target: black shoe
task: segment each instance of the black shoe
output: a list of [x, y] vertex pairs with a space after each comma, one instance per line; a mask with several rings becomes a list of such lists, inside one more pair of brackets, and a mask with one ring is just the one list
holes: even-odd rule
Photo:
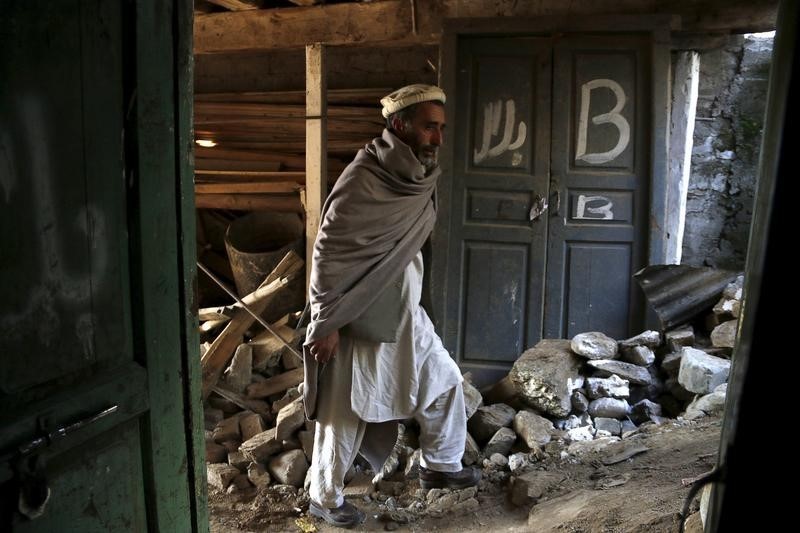
[[358, 525], [364, 522], [366, 518], [366, 514], [350, 503], [346, 501], [340, 507], [329, 509], [320, 506], [312, 501], [309, 506], [309, 514], [322, 519], [329, 524], [339, 527], [348, 528]]
[[477, 485], [481, 478], [481, 471], [472, 467], [465, 467], [458, 472], [440, 472], [431, 470], [421, 467], [419, 476], [420, 480], [420, 484], [423, 489], [443, 488], [456, 489], [463, 489]]

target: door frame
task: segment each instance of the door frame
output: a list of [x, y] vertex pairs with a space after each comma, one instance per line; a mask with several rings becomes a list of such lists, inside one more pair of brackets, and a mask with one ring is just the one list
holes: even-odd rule
[[[670, 15], [602, 15], [593, 17], [452, 18], [443, 20], [439, 61], [440, 69], [439, 84], [451, 97], [446, 104], [446, 115], [455, 117], [454, 97], [457, 91], [457, 63], [459, 37], [551, 37], [563, 33], [625, 33], [648, 34], [652, 38], [651, 61], [651, 94], [650, 111], [652, 115], [649, 146], [650, 154], [649, 170], [651, 178], [647, 205], [649, 226], [646, 248], [647, 263], [651, 265], [663, 263], [667, 256], [667, 195], [670, 100], [670, 30], [676, 27], [680, 18]], [[440, 163], [442, 171], [438, 187], [438, 219], [431, 238], [434, 251], [431, 266], [432, 318], [439, 335], [444, 338], [445, 318], [447, 314], [447, 276], [451, 263], [449, 255], [449, 236], [452, 209], [453, 169], [456, 148], [454, 143], [446, 141], [441, 150]], [[507, 367], [487, 368], [490, 379], [501, 379], [507, 372]]]

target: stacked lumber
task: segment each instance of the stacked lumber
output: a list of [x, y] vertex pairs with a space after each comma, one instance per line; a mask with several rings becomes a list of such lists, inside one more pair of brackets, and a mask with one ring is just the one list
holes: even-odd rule
[[[305, 183], [306, 116], [304, 91], [284, 91], [280, 92], [226, 93], [200, 94], [195, 96], [194, 119], [195, 139], [214, 140], [215, 147], [195, 146], [195, 162], [196, 204], [198, 208], [289, 211], [302, 212], [300, 195]], [[331, 184], [360, 148], [382, 131], [383, 123], [377, 102], [390, 89], [349, 89], [328, 91], [328, 125], [327, 129], [328, 179]]]

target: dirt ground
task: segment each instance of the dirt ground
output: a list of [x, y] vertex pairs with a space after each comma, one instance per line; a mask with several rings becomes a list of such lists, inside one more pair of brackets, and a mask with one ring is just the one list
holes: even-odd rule
[[[351, 500], [367, 513], [367, 521], [356, 531], [376, 531], [391, 530], [419, 532], [435, 531], [580, 532], [678, 532], [679, 514], [692, 479], [711, 470], [715, 464], [721, 426], [720, 418], [707, 418], [696, 421], [669, 421], [659, 426], [652, 425], [642, 426], [636, 434], [602, 450], [578, 456], [552, 452], [532, 466], [533, 471], [556, 473], [562, 480], [550, 486], [535, 504], [518, 507], [509, 502], [509, 493], [513, 477], [505, 468], [484, 468], [484, 478], [475, 496], [479, 505], [468, 511], [458, 510], [431, 512], [424, 508], [425, 493], [419, 489], [418, 481], [408, 481], [403, 486], [404, 490], [390, 504], [397, 502], [400, 512], [390, 512], [392, 505], [387, 509], [386, 495]], [[211, 531], [215, 533], [340, 531], [306, 514], [307, 498], [286, 489], [251, 490], [229, 495], [209, 487], [209, 508]], [[607, 464], [622, 449], [643, 445], [647, 450], [615, 464]], [[691, 510], [695, 512], [699, 504], [695, 500]]]

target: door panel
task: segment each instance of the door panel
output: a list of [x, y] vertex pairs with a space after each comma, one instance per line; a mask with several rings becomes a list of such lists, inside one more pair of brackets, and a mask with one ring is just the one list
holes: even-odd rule
[[548, 242], [545, 336], [551, 338], [569, 338], [583, 331], [601, 331], [615, 338], [624, 338], [641, 324], [641, 305], [630, 282], [632, 274], [645, 264], [647, 199], [649, 187], [649, 110], [646, 104], [649, 87], [649, 42], [647, 38], [634, 36], [584, 37], [573, 36], [558, 43], [554, 53], [554, 82], [553, 117], [563, 117], [553, 121], [552, 187], [557, 206], [551, 212]]
[[541, 331], [544, 265], [538, 258], [544, 256], [547, 216], [530, 217], [542, 205], [548, 194], [550, 82], [550, 40], [529, 38], [511, 40], [474, 37], [460, 42], [457, 71], [459, 92], [455, 95], [456, 116], [450, 119], [456, 145], [451, 211], [448, 294], [444, 341], [462, 366], [484, 372], [501, 372], [526, 346], [538, 341]]

